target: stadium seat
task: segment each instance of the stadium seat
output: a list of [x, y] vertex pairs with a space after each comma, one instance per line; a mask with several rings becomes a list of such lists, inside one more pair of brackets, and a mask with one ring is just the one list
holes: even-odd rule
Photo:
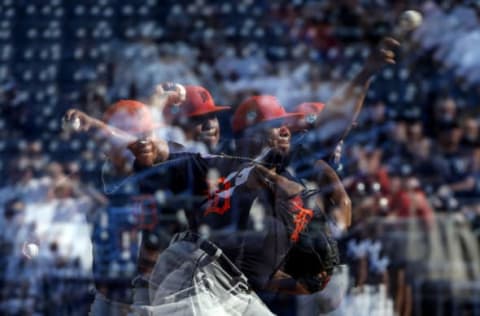
[[80, 16], [84, 15], [86, 13], [86, 9], [84, 5], [80, 4], [78, 5], [76, 5], [74, 9], [74, 13], [75, 15]]

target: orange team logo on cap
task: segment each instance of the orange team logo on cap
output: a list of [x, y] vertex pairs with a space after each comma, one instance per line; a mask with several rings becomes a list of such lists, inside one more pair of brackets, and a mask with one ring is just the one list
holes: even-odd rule
[[232, 128], [235, 133], [240, 132], [247, 128], [264, 122], [283, 119], [290, 117], [299, 117], [303, 114], [297, 113], [287, 113], [276, 97], [268, 95], [261, 95], [259, 96], [253, 96], [249, 98], [242, 103], [240, 105], [234, 113], [232, 121]]
[[[212, 99], [206, 91], [198, 91], [198, 93], [200, 96], [203, 102], [205, 103], [210, 100]], [[213, 100], [212, 101], [213, 103]]]
[[103, 121], [108, 124], [114, 127], [129, 133], [140, 133], [152, 131], [157, 126], [154, 122], [153, 117], [148, 107], [143, 103], [133, 100], [120, 100], [108, 108], [103, 115]]

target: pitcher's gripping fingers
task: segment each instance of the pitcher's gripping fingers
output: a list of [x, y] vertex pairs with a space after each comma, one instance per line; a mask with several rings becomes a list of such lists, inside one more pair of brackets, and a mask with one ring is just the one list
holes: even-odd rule
[[158, 84], [155, 88], [155, 96], [166, 99], [165, 105], [179, 104], [184, 101], [185, 101], [186, 97], [186, 91], [184, 86], [177, 83], [167, 82], [166, 83]]
[[97, 120], [89, 116], [85, 113], [79, 110], [75, 109], [69, 109], [65, 114], [62, 119], [62, 124], [65, 128], [65, 126], [71, 126], [74, 131], [79, 132], [79, 131], [84, 132], [90, 131], [92, 128], [96, 128], [98, 124], [97, 125]]

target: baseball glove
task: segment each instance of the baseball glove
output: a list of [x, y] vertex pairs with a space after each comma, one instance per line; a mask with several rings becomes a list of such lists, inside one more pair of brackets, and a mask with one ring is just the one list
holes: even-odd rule
[[336, 240], [331, 237], [324, 231], [316, 231], [314, 237], [310, 234], [302, 234], [299, 241], [294, 244], [287, 255], [284, 266], [284, 271], [306, 287], [310, 293], [321, 291], [327, 284], [333, 272], [335, 266], [339, 264], [339, 252]]

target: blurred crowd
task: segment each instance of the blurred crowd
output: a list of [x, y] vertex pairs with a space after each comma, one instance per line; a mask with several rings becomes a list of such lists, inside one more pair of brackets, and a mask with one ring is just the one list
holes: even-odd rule
[[[339, 307], [338, 314], [364, 311], [364, 315], [417, 314], [436, 307], [423, 302], [435, 302], [435, 293], [452, 294], [453, 290], [443, 283], [419, 283], [418, 280], [467, 282], [479, 278], [480, 202], [480, 133], [478, 104], [480, 100], [478, 44], [480, 7], [476, 1], [402, 1], [360, 0], [322, 1], [213, 1], [107, 0], [72, 2], [63, 0], [33, 1], [0, 0], [0, 175], [0, 226], [1, 272], [0, 313], [16, 315], [85, 315], [91, 298], [92, 275], [99, 275], [126, 288], [123, 279], [132, 275], [135, 268], [138, 217], [128, 214], [122, 216], [108, 208], [99, 176], [103, 161], [102, 151], [85, 135], [74, 135], [61, 130], [61, 117], [67, 108], [75, 107], [100, 120], [108, 105], [120, 99], [136, 99], [149, 103], [155, 85], [164, 81], [202, 85], [212, 92], [217, 104], [235, 106], [252, 94], [274, 94], [288, 110], [305, 101], [325, 102], [356, 73], [369, 53], [381, 38], [393, 32], [400, 13], [407, 9], [416, 9], [423, 13], [424, 22], [415, 32], [406, 35], [398, 52], [397, 64], [386, 67], [376, 76], [369, 90], [362, 113], [343, 145], [340, 160], [329, 161], [343, 179], [353, 205], [353, 226], [346, 234], [338, 236], [349, 265], [348, 294]], [[312, 310], [301, 310], [309, 303], [299, 304], [289, 297], [270, 298], [278, 315], [311, 315]], [[465, 308], [480, 315], [479, 286], [470, 290], [473, 298], [463, 308], [454, 299], [437, 308], [450, 308], [453, 314]], [[107, 258], [92, 270], [91, 237], [98, 246], [93, 251]], [[25, 243], [39, 244], [39, 254], [32, 259], [25, 255]], [[231, 136], [229, 116], [221, 118], [223, 135]], [[180, 227], [185, 224], [181, 216], [173, 215], [168, 224]]]

